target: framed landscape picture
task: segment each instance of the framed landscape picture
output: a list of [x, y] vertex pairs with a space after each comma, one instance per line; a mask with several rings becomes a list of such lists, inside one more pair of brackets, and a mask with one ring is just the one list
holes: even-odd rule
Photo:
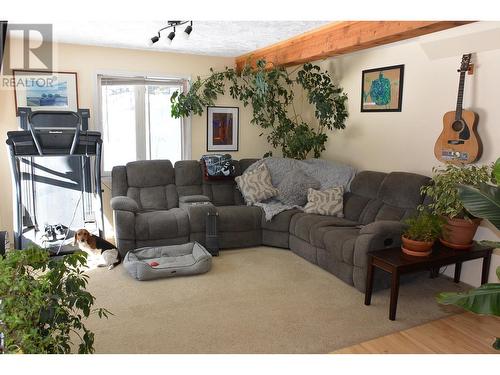
[[365, 70], [362, 71], [361, 112], [400, 112], [402, 107], [403, 84], [404, 70], [404, 65], [396, 65], [381, 68]]
[[77, 73], [73, 72], [51, 72], [23, 70], [13, 70], [14, 79], [16, 84], [14, 84], [16, 112], [19, 107], [30, 107], [33, 111], [40, 110], [55, 110], [78, 111], [78, 94]]
[[209, 106], [207, 109], [207, 151], [238, 151], [239, 123], [239, 107], [225, 107]]

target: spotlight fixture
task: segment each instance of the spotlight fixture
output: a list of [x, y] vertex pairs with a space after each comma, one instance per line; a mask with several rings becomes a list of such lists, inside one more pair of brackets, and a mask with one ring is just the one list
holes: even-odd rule
[[183, 36], [186, 39], [188, 39], [193, 29], [192, 26], [192, 22], [191, 20], [190, 25], [187, 26], [184, 31]]
[[149, 45], [151, 46], [155, 43], [159, 41], [160, 37], [160, 36], [159, 32], [157, 36], [153, 36], [149, 41]]
[[167, 43], [170, 44], [172, 43], [173, 39], [174, 39], [176, 34], [175, 33], [175, 28], [174, 26], [173, 31], [171, 31], [167, 37]]
[[161, 32], [171, 28], [172, 30], [167, 37], [167, 44], [171, 44], [176, 35], [176, 27], [190, 23], [186, 27], [183, 33], [182, 33], [185, 38], [188, 38], [193, 30], [193, 21], [167, 21], [167, 25], [159, 30], [158, 31], [157, 35], [152, 37], [149, 41], [149, 45], [153, 45], [154, 43], [158, 42], [161, 36]]

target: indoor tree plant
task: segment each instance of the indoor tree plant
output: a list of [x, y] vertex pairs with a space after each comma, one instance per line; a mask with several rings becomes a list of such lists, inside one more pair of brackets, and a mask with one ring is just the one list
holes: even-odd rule
[[[304, 159], [310, 154], [317, 158], [324, 151], [328, 136], [325, 130], [343, 129], [348, 115], [346, 107], [347, 95], [334, 82], [328, 71], [321, 71], [319, 66], [308, 63], [290, 72], [283, 67], [270, 67], [265, 60], [258, 60], [255, 67], [246, 65], [239, 75], [233, 68], [227, 68], [219, 73], [211, 69], [208, 77], [202, 80], [199, 76], [192, 84], [187, 93], [175, 92], [171, 98], [172, 105], [171, 110], [172, 116], [176, 118], [202, 114], [206, 106], [213, 106], [219, 95], [225, 94], [227, 82], [229, 86], [229, 96], [240, 101], [246, 107], [251, 104], [252, 109], [251, 123], [261, 127], [267, 134], [267, 139], [273, 148], [280, 148], [284, 157]], [[314, 113], [315, 124], [306, 123], [297, 112], [294, 101], [296, 88], [303, 90]], [[272, 156], [271, 151], [264, 156]]]
[[94, 333], [87, 329], [82, 320], [96, 313], [101, 318], [110, 315], [108, 310], [101, 308], [93, 308], [95, 297], [85, 289], [89, 278], [82, 269], [86, 264], [86, 256], [82, 251], [58, 259], [50, 258], [48, 251], [37, 247], [32, 247], [25, 250], [8, 252], [4, 257], [0, 257], [0, 335], [3, 340], [3, 353], [31, 353], [35, 354], [68, 353], [72, 351], [72, 337], [77, 337], [79, 341], [78, 353], [93, 353]]
[[[496, 185], [482, 183], [477, 187], [465, 185], [459, 185], [459, 198], [467, 210], [475, 216], [489, 220], [500, 231], [500, 157], [493, 167], [492, 180]], [[480, 314], [500, 316], [500, 283], [488, 283], [479, 287], [463, 293], [456, 293], [446, 292], [440, 293], [437, 297], [438, 302], [444, 304], [451, 304], [459, 306], [469, 311]], [[500, 338], [497, 337], [493, 345], [495, 349], [500, 350]], [[497, 277], [500, 281], [500, 266], [496, 271]]]
[[442, 227], [444, 221], [441, 217], [432, 214], [426, 210], [423, 210], [414, 217], [404, 220], [407, 227], [403, 233], [402, 238], [402, 250], [407, 254], [417, 256], [426, 256], [431, 253], [434, 242], [441, 235]]
[[446, 222], [443, 226], [441, 240], [445, 245], [459, 249], [466, 249], [470, 247], [471, 243], [481, 219], [476, 217], [465, 208], [459, 196], [458, 184], [463, 184], [475, 187], [490, 180], [490, 166], [476, 166], [472, 165], [464, 166], [460, 166], [449, 164], [443, 167], [433, 169], [432, 183], [426, 186], [422, 187], [422, 193], [427, 195], [431, 200], [428, 206], [432, 213], [444, 217]]

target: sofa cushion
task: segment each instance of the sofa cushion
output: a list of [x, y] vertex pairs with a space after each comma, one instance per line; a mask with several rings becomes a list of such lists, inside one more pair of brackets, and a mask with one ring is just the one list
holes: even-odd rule
[[278, 185], [277, 188], [279, 192], [277, 198], [286, 205], [293, 206], [303, 206], [307, 203], [308, 191], [309, 188], [316, 189], [320, 189], [320, 182], [316, 179], [307, 175], [305, 172], [300, 169], [294, 169], [285, 176]]
[[160, 210], [149, 212], [143, 212], [136, 215], [135, 231], [137, 240], [155, 240], [175, 238], [188, 235], [190, 231], [190, 227], [187, 212], [179, 208], [175, 208], [168, 210]]
[[244, 198], [247, 203], [256, 203], [267, 199], [277, 195], [279, 191], [272, 185], [270, 173], [265, 163], [263, 163], [253, 170], [235, 178], [238, 187]]
[[312, 241], [311, 236], [311, 232], [316, 229], [325, 226], [354, 227], [358, 225], [358, 223], [344, 218], [303, 213], [297, 213], [292, 218], [290, 224], [290, 234], [291, 234], [305, 241], [310, 242]]
[[203, 190], [203, 195], [208, 196], [210, 200], [213, 204], [217, 206], [234, 205], [236, 202], [236, 193], [237, 189], [234, 180], [220, 180], [216, 181], [204, 181], [202, 186]]
[[141, 188], [146, 187], [163, 186], [175, 183], [174, 168], [169, 160], [145, 160], [141, 161], [137, 161], [131, 162], [126, 165], [127, 173], [127, 181], [129, 187], [139, 187]]
[[304, 212], [308, 213], [332, 216], [343, 217], [343, 198], [344, 188], [341, 186], [337, 186], [326, 190], [320, 191], [310, 188], [309, 187], [307, 198], [307, 203], [304, 208]]
[[179, 196], [192, 195], [197, 195], [202, 194], [202, 175], [200, 166], [198, 161], [194, 160], [184, 160], [182, 161], [177, 161], [174, 166], [175, 172], [175, 182]]
[[146, 187], [138, 188], [140, 187], [129, 187], [127, 194], [127, 196], [136, 201], [141, 211], [154, 210], [161, 210], [173, 208], [178, 206], [178, 197], [175, 185], [171, 184], [171, 185], [162, 186]]
[[290, 227], [290, 223], [293, 216], [294, 215], [301, 212], [300, 210], [296, 209], [288, 210], [283, 211], [276, 215], [269, 221], [266, 220], [264, 211], [262, 209], [262, 216], [261, 227], [266, 230], [281, 232], [288, 232]]
[[344, 208], [344, 217], [350, 220], [363, 222], [363, 218], [367, 220], [374, 220], [376, 213], [371, 215], [364, 212], [369, 204], [371, 202], [377, 199], [378, 192], [383, 181], [387, 175], [387, 173], [371, 171], [363, 171], [356, 174], [350, 185], [350, 192], [346, 192], [344, 195], [344, 200], [343, 204]]
[[239, 232], [256, 230], [260, 230], [260, 228], [262, 213], [261, 208], [254, 206], [236, 206], [221, 206], [217, 207], [218, 217], [218, 228], [219, 232]]
[[413, 209], [423, 202], [423, 197], [420, 191], [422, 186], [426, 185], [430, 182], [430, 178], [422, 175], [404, 172], [392, 172], [387, 175], [380, 187], [378, 198], [388, 205], [406, 209], [408, 208]]
[[329, 228], [323, 236], [323, 242], [328, 255], [332, 257], [337, 261], [353, 265], [354, 251], [355, 242], [359, 235], [360, 228], [335, 228], [327, 227]]

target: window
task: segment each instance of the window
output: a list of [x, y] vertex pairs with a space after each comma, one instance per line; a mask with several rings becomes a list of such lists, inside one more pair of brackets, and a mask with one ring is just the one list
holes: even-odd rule
[[179, 80], [153, 79], [142, 77], [115, 77], [99, 75], [98, 81], [100, 100], [100, 111], [101, 129], [103, 137], [103, 168], [104, 174], [109, 174], [113, 167], [119, 165], [124, 165], [130, 161], [154, 159], [169, 159], [173, 163], [182, 159], [189, 158], [190, 140], [186, 125], [182, 119], [175, 119], [171, 117], [171, 95], [176, 91], [182, 91], [187, 85], [187, 81]]

